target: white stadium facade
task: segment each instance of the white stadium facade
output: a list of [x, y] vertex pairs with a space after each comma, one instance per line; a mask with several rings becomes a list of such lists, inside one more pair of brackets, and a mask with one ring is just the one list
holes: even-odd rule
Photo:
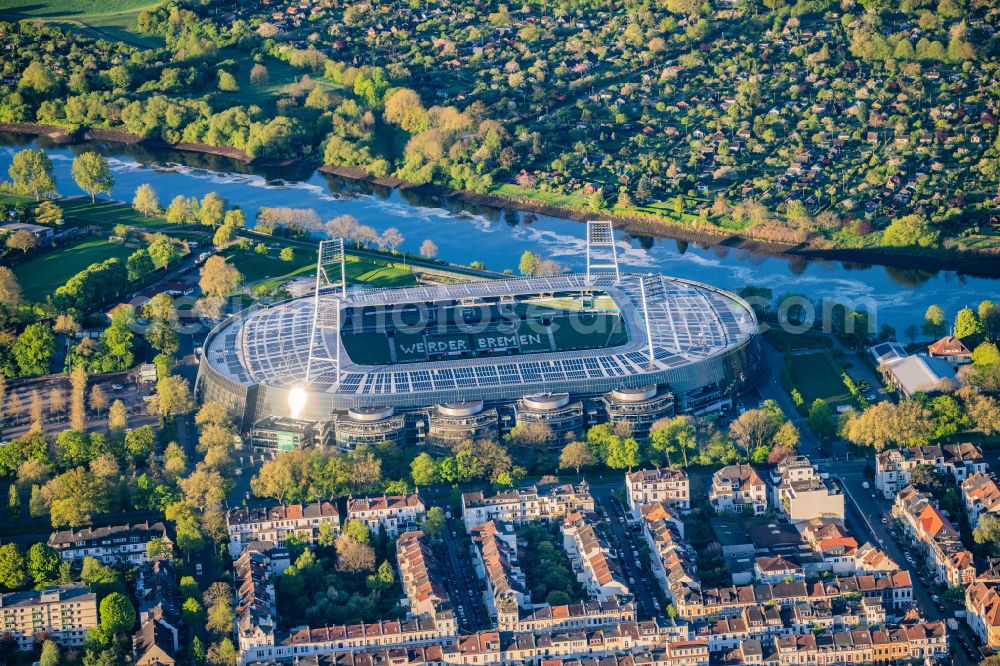
[[[345, 449], [385, 441], [446, 447], [464, 439], [499, 437], [519, 423], [546, 422], [558, 436], [554, 446], [600, 422], [625, 422], [641, 437], [656, 419], [682, 412], [703, 413], [728, 408], [736, 395], [753, 385], [765, 367], [753, 308], [737, 296], [704, 284], [664, 276], [618, 273], [610, 223], [589, 223], [588, 228], [588, 273], [547, 277], [501, 279], [393, 289], [347, 289], [342, 279], [329, 279], [330, 272], [343, 276], [343, 242], [327, 240], [321, 247], [315, 294], [268, 306], [256, 306], [222, 321], [205, 340], [197, 382], [198, 399], [222, 401], [238, 416], [254, 447], [283, 449], [321, 444]], [[610, 263], [597, 265], [596, 252], [610, 252]]]

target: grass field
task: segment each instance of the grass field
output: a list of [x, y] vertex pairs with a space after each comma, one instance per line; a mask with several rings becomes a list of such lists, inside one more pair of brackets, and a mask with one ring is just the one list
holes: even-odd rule
[[118, 243], [110, 243], [106, 240], [90, 238], [47, 253], [17, 266], [13, 269], [26, 299], [35, 302], [44, 300], [45, 296], [53, 293], [71, 277], [91, 264], [101, 262], [110, 258], [118, 258], [123, 261], [137, 248]]
[[162, 46], [162, 39], [138, 34], [136, 30], [137, 17], [142, 10], [158, 4], [156, 0], [3, 0], [0, 4], [0, 19], [9, 20], [40, 19], [95, 39], [119, 40], [144, 48]]
[[811, 333], [793, 334], [772, 326], [764, 334], [765, 339], [780, 351], [794, 351], [814, 349], [824, 349], [832, 347], [832, 340], [826, 336]]
[[[254, 252], [242, 252], [234, 247], [222, 253], [224, 257], [243, 274], [247, 284], [274, 287], [291, 279], [315, 275], [316, 252], [295, 248], [293, 261], [283, 261], [278, 257], [279, 250], [271, 247], [267, 255], [259, 255]], [[388, 267], [348, 256], [346, 264], [347, 279], [349, 284], [364, 284], [371, 287], [396, 287], [414, 285], [416, 280], [411, 270], [396, 266]]]
[[839, 405], [854, 405], [853, 400], [842, 381], [841, 372], [824, 352], [794, 354], [789, 356], [787, 361], [794, 387], [798, 389], [801, 394], [806, 405], [810, 404], [817, 398], [825, 399], [833, 408]]
[[394, 329], [391, 339], [384, 330], [346, 331], [342, 336], [345, 348], [353, 361], [367, 365], [421, 362], [438, 359], [449, 355], [466, 357], [491, 356], [506, 356], [514, 348], [520, 356], [542, 352], [609, 348], [624, 344], [628, 339], [621, 317], [616, 314], [573, 313], [554, 318], [548, 329], [535, 321], [519, 322], [512, 328], [507, 324], [491, 325], [488, 329], [471, 333], [455, 331], [447, 334], [428, 334], [422, 329]]

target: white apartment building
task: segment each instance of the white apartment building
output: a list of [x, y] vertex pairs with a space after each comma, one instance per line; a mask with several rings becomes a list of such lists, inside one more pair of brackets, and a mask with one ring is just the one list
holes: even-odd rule
[[771, 474], [772, 490], [772, 502], [776, 508], [786, 514], [791, 522], [800, 523], [819, 518], [831, 519], [843, 522], [845, 517], [844, 496], [840, 491], [830, 486], [819, 476], [807, 457], [803, 456], [792, 456], [782, 461]]
[[390, 496], [386, 495], [356, 498], [350, 497], [347, 502], [349, 520], [360, 520], [366, 523], [373, 533], [377, 533], [383, 528], [389, 537], [394, 538], [403, 532], [416, 530], [426, 515], [425, 505], [418, 494]]
[[641, 518], [641, 505], [662, 502], [673, 508], [685, 512], [690, 510], [690, 484], [686, 472], [672, 467], [664, 467], [653, 469], [639, 470], [626, 474], [625, 481], [629, 507], [637, 521]]
[[753, 467], [747, 464], [737, 464], [724, 467], [714, 473], [709, 499], [716, 512], [730, 511], [736, 513], [751, 513], [755, 515], [762, 515], [768, 509], [767, 484]]
[[89, 527], [78, 530], [64, 530], [53, 532], [48, 539], [48, 545], [59, 552], [61, 559], [68, 561], [79, 561], [89, 556], [97, 559], [106, 564], [123, 563], [141, 565], [149, 561], [147, 555], [147, 544], [154, 539], [159, 539], [168, 547], [173, 547], [163, 522], [149, 523], [141, 523], [93, 528]]
[[494, 519], [515, 524], [538, 520], [560, 519], [572, 511], [594, 511], [595, 505], [587, 484], [584, 482], [578, 485], [554, 483], [533, 485], [520, 488], [502, 491], [487, 495], [480, 491], [462, 494], [463, 521], [468, 532]]
[[319, 535], [321, 526], [326, 525], [335, 533], [339, 533], [340, 527], [339, 513], [335, 504], [330, 502], [315, 502], [310, 504], [277, 505], [264, 507], [232, 509], [227, 515], [230, 554], [234, 558], [238, 557], [249, 544], [255, 542], [267, 542], [281, 546], [290, 536], [304, 542], [313, 543]]

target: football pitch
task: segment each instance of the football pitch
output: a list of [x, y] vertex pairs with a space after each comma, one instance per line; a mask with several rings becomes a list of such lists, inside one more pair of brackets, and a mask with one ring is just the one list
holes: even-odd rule
[[616, 347], [626, 343], [628, 338], [623, 319], [618, 312], [581, 312], [568, 309], [543, 316], [484, 324], [450, 325], [443, 331], [431, 324], [372, 330], [345, 330], [341, 336], [347, 353], [353, 362], [362, 365], [383, 365], [469, 358], [508, 356]]

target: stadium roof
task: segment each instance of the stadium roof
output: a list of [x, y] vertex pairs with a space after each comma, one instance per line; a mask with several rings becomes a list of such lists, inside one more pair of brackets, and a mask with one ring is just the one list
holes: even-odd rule
[[[626, 322], [629, 342], [614, 348], [451, 359], [370, 367], [355, 364], [341, 348], [341, 383], [336, 385], [334, 367], [314, 367], [310, 391], [367, 398], [366, 403], [378, 396], [486, 389], [493, 387], [553, 385], [649, 375], [696, 363], [745, 342], [758, 331], [752, 311], [740, 298], [706, 285], [668, 277], [625, 274], [616, 282], [613, 275], [595, 275], [589, 285], [583, 275], [497, 280], [411, 288], [350, 291], [344, 307], [383, 306], [426, 302], [593, 290], [605, 292], [614, 300]], [[288, 388], [304, 382], [313, 312], [313, 298], [307, 297], [260, 309], [234, 320], [211, 339], [204, 356], [213, 369], [231, 381], [245, 386], [256, 384]], [[641, 288], [644, 278], [654, 361], [650, 366]], [[324, 353], [334, 357], [339, 338], [330, 332], [322, 338]]]

